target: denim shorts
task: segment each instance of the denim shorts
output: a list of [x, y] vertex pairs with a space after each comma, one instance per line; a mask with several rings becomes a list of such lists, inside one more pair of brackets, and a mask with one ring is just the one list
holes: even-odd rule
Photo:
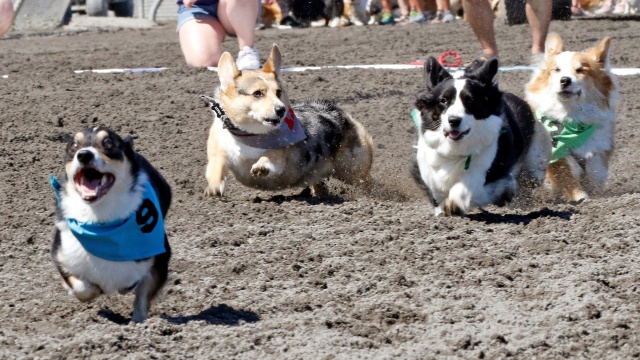
[[218, 19], [217, 15], [218, 1], [215, 1], [215, 3], [211, 5], [194, 5], [189, 9], [183, 5], [179, 5], [178, 12], [178, 18], [177, 22], [176, 31], [187, 21], [194, 19], [205, 19], [209, 18], [214, 19]]

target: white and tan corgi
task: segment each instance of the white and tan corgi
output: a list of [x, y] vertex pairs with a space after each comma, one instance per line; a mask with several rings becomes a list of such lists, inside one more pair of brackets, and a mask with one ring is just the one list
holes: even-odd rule
[[525, 91], [527, 100], [535, 111], [538, 119], [548, 128], [554, 143], [552, 159], [547, 171], [546, 179], [554, 194], [562, 195], [571, 202], [580, 202], [589, 198], [589, 194], [599, 194], [604, 190], [608, 175], [609, 161], [614, 149], [614, 135], [616, 114], [616, 106], [619, 95], [616, 76], [611, 72], [609, 57], [610, 38], [606, 37], [593, 47], [581, 52], [564, 51], [562, 41], [559, 35], [552, 33], [546, 39], [544, 60], [540, 63]]
[[211, 105], [215, 118], [210, 130], [207, 146], [208, 163], [206, 170], [207, 187], [205, 193], [210, 196], [222, 196], [225, 190], [225, 179], [229, 169], [238, 181], [246, 186], [266, 190], [275, 190], [294, 187], [310, 187], [313, 194], [317, 194], [324, 189], [323, 181], [331, 176], [349, 183], [355, 183], [369, 179], [373, 155], [372, 140], [362, 125], [333, 103], [320, 100], [313, 100], [291, 105], [283, 88], [280, 75], [281, 55], [278, 47], [274, 44], [267, 62], [261, 70], [239, 71], [231, 55], [227, 52], [221, 56], [218, 69], [220, 85], [216, 90], [213, 98], [205, 97]]

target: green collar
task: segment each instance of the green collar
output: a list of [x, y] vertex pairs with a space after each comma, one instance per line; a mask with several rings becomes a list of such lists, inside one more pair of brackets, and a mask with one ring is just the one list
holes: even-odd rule
[[592, 125], [587, 125], [573, 119], [567, 118], [560, 120], [544, 115], [540, 112], [536, 110], [536, 116], [543, 124], [552, 137], [553, 144], [552, 155], [550, 163], [553, 163], [569, 155], [574, 150], [585, 144], [591, 137], [595, 131], [596, 127]]

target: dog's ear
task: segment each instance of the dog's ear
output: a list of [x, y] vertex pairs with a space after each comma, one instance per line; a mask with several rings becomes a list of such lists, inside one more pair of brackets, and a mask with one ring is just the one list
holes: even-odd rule
[[267, 61], [263, 67], [262, 71], [275, 74], [277, 79], [280, 75], [281, 59], [281, 54], [279, 48], [276, 44], [273, 44], [269, 57]]
[[604, 65], [606, 64], [608, 60], [610, 41], [610, 37], [605, 37], [599, 44], [585, 51], [585, 54], [587, 54], [591, 60]]
[[232, 56], [229, 52], [224, 52], [220, 58], [218, 65], [218, 74], [221, 84], [221, 88], [223, 91], [229, 87], [235, 84], [235, 80], [240, 74], [240, 73]]
[[563, 41], [557, 33], [551, 32], [547, 37], [545, 44], [545, 61], [551, 57], [559, 54], [563, 52]]
[[478, 81], [483, 84], [492, 84], [494, 78], [498, 71], [499, 63], [497, 58], [490, 58], [486, 60], [478, 60], [474, 61], [474, 67], [472, 68], [465, 69], [464, 77], [470, 79]]
[[129, 147], [133, 150], [134, 148], [134, 142], [133, 137], [129, 136], [128, 136], [123, 139], [124, 144]]
[[447, 79], [452, 77], [450, 73], [445, 70], [440, 64], [435, 57], [431, 56], [426, 59], [424, 66], [424, 76], [426, 83], [428, 89], [431, 89], [441, 82]]

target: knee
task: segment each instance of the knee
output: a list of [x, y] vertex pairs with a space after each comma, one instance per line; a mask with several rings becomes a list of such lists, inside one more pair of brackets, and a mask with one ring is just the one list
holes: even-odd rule
[[198, 46], [194, 47], [188, 46], [183, 46], [182, 48], [185, 61], [189, 66], [198, 67], [208, 67], [217, 66], [219, 59], [221, 55], [221, 51], [217, 49], [206, 46]]
[[191, 53], [189, 54], [185, 53], [185, 60], [188, 65], [194, 67], [213, 67], [217, 66], [219, 58], [221, 54], [214, 54], [199, 52], [195, 53]]

